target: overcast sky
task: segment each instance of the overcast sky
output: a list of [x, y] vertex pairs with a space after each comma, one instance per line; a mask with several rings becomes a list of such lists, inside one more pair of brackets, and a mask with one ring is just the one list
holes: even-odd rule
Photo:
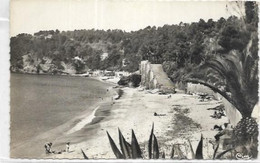
[[230, 6], [228, 12], [226, 9], [227, 2], [223, 1], [213, 2], [168, 1], [158, 0], [151, 1], [117, 0], [11, 0], [10, 25], [10, 33], [12, 37], [20, 33], [28, 33], [32, 34], [41, 30], [53, 30], [58, 29], [61, 31], [80, 29], [121, 29], [127, 31], [137, 30], [149, 26], [162, 26], [165, 24], [179, 24], [181, 21], [187, 23], [194, 22], [198, 22], [200, 18], [207, 20], [211, 18], [216, 21], [221, 17], [226, 18], [235, 13]]

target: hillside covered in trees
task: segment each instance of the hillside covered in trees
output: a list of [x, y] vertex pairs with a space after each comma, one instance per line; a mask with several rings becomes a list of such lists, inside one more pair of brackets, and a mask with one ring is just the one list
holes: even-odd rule
[[[257, 58], [258, 47], [257, 26], [258, 20], [255, 4], [250, 2], [246, 7], [247, 8], [245, 16], [239, 17], [232, 16], [227, 19], [221, 18], [216, 21], [211, 19], [207, 20], [200, 19], [198, 22], [194, 22], [190, 24], [181, 22], [177, 25], [165, 25], [162, 27], [149, 26], [143, 29], [137, 31], [127, 32], [120, 30], [84, 30], [64, 31], [60, 32], [59, 30], [43, 31], [38, 32], [33, 35], [27, 34], [20, 34], [11, 38], [11, 72], [36, 73], [84, 73], [88, 69], [97, 70], [95, 69], [121, 70], [133, 72], [139, 69], [139, 64], [141, 60], [148, 60], [152, 63], [158, 63], [163, 64], [164, 69], [172, 80], [180, 80], [183, 75], [193, 70], [196, 66], [200, 65], [210, 58], [220, 55], [227, 54], [233, 51], [244, 51], [251, 39], [253, 45], [250, 50]], [[255, 37], [251, 37], [252, 33], [255, 33]]]

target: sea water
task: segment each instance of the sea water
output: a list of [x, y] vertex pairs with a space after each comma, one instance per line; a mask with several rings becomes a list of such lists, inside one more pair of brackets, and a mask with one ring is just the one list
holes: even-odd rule
[[[12, 73], [10, 81], [11, 82], [10, 93], [10, 108], [11, 126], [11, 151], [18, 145], [35, 137], [45, 132], [65, 123], [74, 117], [78, 116], [82, 112], [87, 110], [98, 101], [106, 96], [107, 90], [110, 85], [92, 78], [64, 76], [42, 75], [16, 74]], [[93, 110], [89, 110], [89, 114], [91, 114]]]

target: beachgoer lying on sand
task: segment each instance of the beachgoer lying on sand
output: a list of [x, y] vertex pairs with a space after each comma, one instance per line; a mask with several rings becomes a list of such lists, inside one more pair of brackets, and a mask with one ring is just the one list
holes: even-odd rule
[[219, 111], [217, 112], [216, 110], [213, 115], [211, 115], [212, 118], [219, 119], [223, 116], [224, 116], [224, 113], [223, 113]]
[[225, 116], [224, 110], [220, 109], [222, 110], [219, 110], [219, 113], [221, 116]]
[[44, 145], [46, 154], [48, 154], [53, 153], [52, 148], [51, 150], [52, 144], [51, 142], [48, 142]]
[[225, 123], [222, 125], [214, 125], [214, 130], [222, 131], [223, 130], [228, 127], [231, 128], [232, 128], [230, 124], [229, 123]]
[[221, 126], [215, 125], [214, 128], [214, 130], [221, 131], [223, 130]]
[[155, 112], [154, 111], [154, 116], [166, 116], [166, 114], [158, 114]]
[[66, 145], [66, 152], [68, 152], [69, 154], [70, 142], [67, 142]]

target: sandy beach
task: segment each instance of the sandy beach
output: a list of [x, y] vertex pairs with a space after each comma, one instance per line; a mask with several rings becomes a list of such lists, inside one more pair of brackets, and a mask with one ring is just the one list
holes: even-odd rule
[[[131, 128], [135, 131], [136, 136], [142, 149], [146, 155], [148, 141], [152, 125], [154, 123], [155, 134], [159, 143], [160, 151], [166, 153], [166, 158], [169, 158], [171, 147], [173, 144], [187, 144], [188, 138], [195, 149], [200, 139], [201, 134], [203, 133], [205, 142], [203, 145], [203, 150], [204, 158], [211, 159], [213, 148], [212, 144], [208, 143], [210, 139], [214, 140], [214, 136], [218, 132], [212, 129], [214, 125], [221, 125], [229, 120], [225, 117], [220, 118], [222, 119], [214, 119], [210, 117], [214, 112], [214, 110], [206, 110], [215, 107], [221, 104], [221, 101], [214, 100], [204, 101], [202, 103], [197, 95], [189, 95], [179, 92], [172, 94], [170, 98], [166, 95], [162, 95], [140, 88], [131, 88], [126, 87], [121, 88], [124, 92], [121, 98], [117, 100], [107, 99], [95, 106], [96, 110], [92, 117], [95, 116], [93, 120], [89, 123], [89, 119], [86, 119], [82, 113], [82, 117], [77, 118], [78, 122], [69, 127], [58, 129], [64, 132], [53, 145], [53, 150], [58, 151], [65, 150], [65, 142], [71, 142], [70, 148], [70, 152], [63, 152], [59, 154], [42, 155], [46, 158], [56, 158], [60, 159], [64, 158], [73, 159], [84, 159], [80, 149], [82, 149], [90, 159], [114, 159], [115, 157], [110, 146], [106, 132], [107, 130], [118, 146], [118, 129], [119, 127], [128, 142], [131, 142]], [[189, 149], [184, 149], [185, 145], [181, 149], [186, 152], [188, 159], [191, 159]], [[110, 92], [114, 95], [115, 90], [111, 88]], [[154, 112], [163, 116], [154, 116]]]

